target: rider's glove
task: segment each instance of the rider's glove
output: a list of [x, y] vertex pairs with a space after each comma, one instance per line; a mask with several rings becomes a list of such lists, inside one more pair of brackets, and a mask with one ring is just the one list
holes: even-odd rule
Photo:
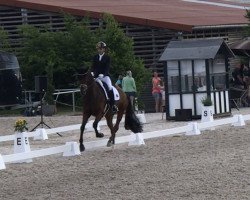
[[98, 76], [99, 78], [103, 78], [105, 76], [103, 74], [99, 74]]
[[94, 72], [91, 72], [91, 75], [94, 76]]

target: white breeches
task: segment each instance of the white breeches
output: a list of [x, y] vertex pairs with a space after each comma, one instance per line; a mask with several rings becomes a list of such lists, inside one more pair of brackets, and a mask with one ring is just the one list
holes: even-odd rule
[[100, 79], [101, 81], [106, 83], [108, 87], [109, 91], [112, 90], [112, 84], [111, 80], [109, 76], [105, 76], [102, 78], [98, 77], [99, 81]]

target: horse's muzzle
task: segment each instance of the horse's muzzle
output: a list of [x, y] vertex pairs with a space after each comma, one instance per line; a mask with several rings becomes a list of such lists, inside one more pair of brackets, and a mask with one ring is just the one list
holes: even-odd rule
[[81, 84], [80, 87], [80, 92], [83, 97], [86, 93], [88, 86], [85, 84]]

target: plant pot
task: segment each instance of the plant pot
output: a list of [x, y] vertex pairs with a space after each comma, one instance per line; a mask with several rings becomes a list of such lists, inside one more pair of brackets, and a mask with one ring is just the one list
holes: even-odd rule
[[53, 116], [51, 115], [55, 114], [56, 108], [56, 106], [54, 105], [43, 105], [42, 112], [44, 116]]

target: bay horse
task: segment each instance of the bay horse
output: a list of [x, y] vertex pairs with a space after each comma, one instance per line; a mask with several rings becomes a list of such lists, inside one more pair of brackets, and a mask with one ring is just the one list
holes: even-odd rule
[[124, 112], [125, 114], [125, 129], [130, 130], [134, 133], [142, 132], [143, 128], [141, 123], [135, 114], [131, 103], [129, 99], [123, 91], [119, 87], [115, 86], [119, 93], [120, 99], [116, 103], [118, 109], [117, 118], [114, 126], [113, 123], [113, 117], [114, 115], [111, 108], [104, 112], [108, 104], [106, 98], [104, 91], [96, 81], [89, 70], [83, 70], [82, 73], [77, 74], [78, 78], [80, 82], [80, 91], [82, 96], [83, 104], [82, 122], [80, 130], [80, 137], [79, 141], [80, 145], [80, 151], [84, 151], [85, 149], [83, 142], [83, 134], [86, 124], [91, 115], [92, 116], [96, 117], [93, 123], [93, 127], [95, 131], [96, 137], [100, 138], [105, 136], [103, 135], [105, 134], [98, 132], [97, 128], [99, 121], [104, 117], [106, 118], [107, 124], [111, 132], [111, 135], [108, 141], [107, 146], [109, 147], [115, 144], [115, 135], [119, 128], [119, 124], [122, 119]]

